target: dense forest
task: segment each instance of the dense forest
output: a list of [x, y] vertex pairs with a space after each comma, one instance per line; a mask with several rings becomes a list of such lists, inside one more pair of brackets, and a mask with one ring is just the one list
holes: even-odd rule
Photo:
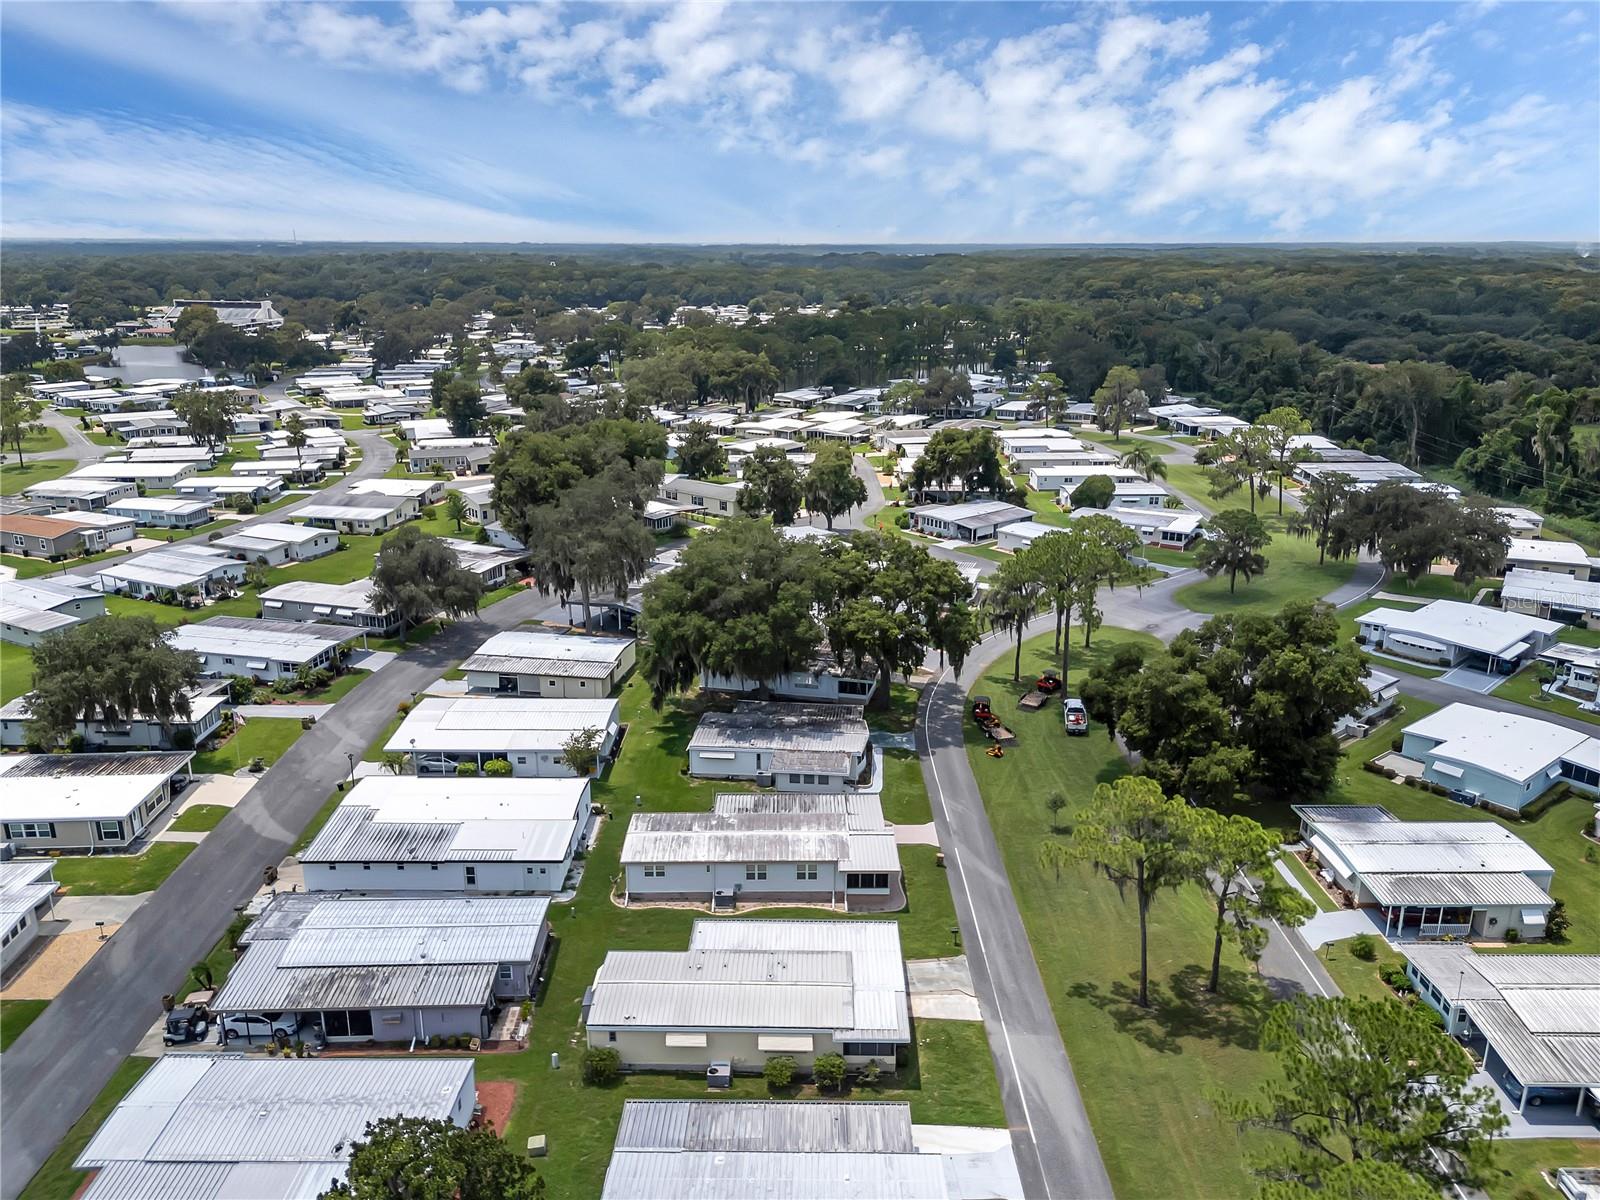
[[[1459, 250], [1212, 249], [897, 253], [674, 248], [509, 250], [326, 248], [146, 248], [139, 253], [41, 245], [9, 247], [1, 294], [6, 303], [69, 302], [85, 324], [109, 324], [171, 297], [271, 297], [288, 319], [311, 329], [360, 329], [383, 337], [381, 358], [401, 358], [440, 335], [457, 336], [472, 313], [491, 311], [496, 325], [634, 362], [665, 358], [637, 376], [672, 395], [674, 378], [704, 401], [719, 377], [848, 388], [946, 367], [1010, 371], [1031, 366], [1053, 370], [1073, 400], [1088, 399], [1114, 364], [1134, 366], [1147, 386], [1201, 399], [1250, 419], [1282, 404], [1298, 407], [1320, 432], [1422, 466], [1449, 469], [1470, 485], [1580, 516], [1600, 518], [1600, 274], [1592, 261], [1554, 251], [1484, 247]], [[744, 304], [774, 320], [737, 327], [702, 322], [655, 331], [681, 305]]]

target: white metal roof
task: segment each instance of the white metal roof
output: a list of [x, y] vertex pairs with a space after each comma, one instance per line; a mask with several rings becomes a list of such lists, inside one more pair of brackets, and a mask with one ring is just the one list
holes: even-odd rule
[[53, 878], [54, 859], [44, 858], [0, 862], [0, 925], [7, 929], [19, 918], [32, 910], [55, 892], [57, 885]]
[[601, 678], [616, 670], [621, 660], [634, 643], [630, 638], [580, 636], [529, 630], [506, 630], [492, 636], [461, 666], [464, 671], [504, 672], [559, 677]]
[[848, 857], [851, 844], [844, 813], [771, 814], [759, 813], [726, 814], [699, 812], [638, 812], [630, 820], [620, 859], [621, 863], [802, 862], [840, 863]]
[[448, 1119], [459, 1095], [473, 1084], [473, 1062], [459, 1059], [256, 1059], [226, 1053], [172, 1054], [158, 1060], [106, 1120], [73, 1164], [81, 1170], [121, 1161], [160, 1163], [242, 1162], [321, 1163], [343, 1159], [370, 1122], [393, 1114]]
[[1589, 567], [1592, 561], [1582, 546], [1574, 542], [1542, 539], [1509, 538], [1506, 558], [1508, 563], [1529, 562], [1581, 568]]
[[1031, 510], [997, 500], [990, 500], [953, 504], [940, 504], [917, 507], [911, 510], [912, 514], [920, 518], [931, 518], [952, 524], [968, 523], [977, 524], [989, 524], [1010, 518], [1020, 519], [1028, 517]]
[[329, 530], [284, 522], [263, 522], [245, 526], [236, 534], [217, 539], [220, 544], [239, 538], [246, 538], [269, 542], [297, 545], [332, 536]]
[[669, 1154], [626, 1151], [611, 1155], [601, 1200], [796, 1200], [951, 1200], [943, 1157], [931, 1154], [776, 1153], [685, 1151]]
[[1439, 742], [1425, 753], [1427, 757], [1472, 767], [1521, 783], [1547, 773], [1564, 758], [1600, 765], [1600, 742], [1584, 733], [1535, 718], [1481, 708], [1459, 701], [1439, 710], [1406, 727], [1405, 733]]
[[1512, 612], [1450, 600], [1438, 600], [1414, 611], [1382, 607], [1357, 616], [1358, 624], [1382, 627], [1393, 632], [1404, 633], [1486, 654], [1502, 654], [1521, 641], [1558, 634], [1564, 628], [1558, 623]]
[[1552, 872], [1553, 868], [1528, 844], [1500, 824], [1488, 821], [1450, 821], [1428, 822], [1398, 821], [1315, 821], [1315, 837], [1364, 878], [1367, 873], [1398, 874]]
[[190, 752], [168, 753], [86, 754], [65, 755], [33, 754], [0, 757], [0, 821], [29, 821], [123, 820], [174, 775], [186, 769], [194, 754]]
[[720, 814], [757, 813], [784, 814], [843, 813], [850, 831], [870, 832], [891, 828], [884, 821], [880, 794], [862, 791], [845, 793], [726, 792], [717, 794], [713, 801], [713, 811]]
[[358, 782], [300, 858], [309, 862], [383, 862], [500, 861], [552, 863], [563, 861], [589, 803], [589, 780], [573, 778], [539, 778], [371, 777]]
[[846, 753], [857, 754], [865, 751], [870, 735], [859, 706], [742, 701], [729, 713], [715, 712], [705, 713], [688, 745], [689, 750], [760, 749]]
[[592, 727], [605, 733], [617, 724], [618, 703], [613, 700], [581, 700], [508, 697], [429, 698], [421, 699], [386, 743], [385, 750], [431, 752], [522, 752], [559, 749], [573, 733]]
[[142, 513], [158, 513], [176, 515], [188, 515], [208, 511], [210, 506], [208, 501], [201, 499], [188, 499], [173, 497], [144, 497], [118, 500], [107, 504], [106, 511], [122, 515], [136, 515]]
[[261, 592], [260, 596], [263, 601], [306, 603], [356, 611], [370, 611], [371, 580], [362, 579], [343, 584], [337, 584], [308, 581], [293, 581], [276, 585]]
[[1535, 570], [1521, 570], [1513, 568], [1506, 573], [1502, 587], [1502, 601], [1532, 601], [1585, 610], [1600, 610], [1600, 578], [1581, 580], [1564, 573]]
[[1361, 879], [1381, 906], [1521, 906], [1548, 908], [1555, 902], [1548, 893], [1525, 874], [1516, 872], [1477, 872], [1473, 873], [1435, 872], [1417, 874], [1364, 872]]
[[176, 648], [204, 654], [219, 654], [291, 662], [305, 662], [357, 636], [357, 631], [341, 625], [224, 616], [176, 627], [167, 634], [168, 642]]
[[0, 597], [5, 603], [43, 611], [52, 610], [60, 606], [77, 602], [101, 600], [101, 594], [85, 587], [78, 586], [69, 580], [38, 577], [30, 579], [7, 580], [0, 584]]

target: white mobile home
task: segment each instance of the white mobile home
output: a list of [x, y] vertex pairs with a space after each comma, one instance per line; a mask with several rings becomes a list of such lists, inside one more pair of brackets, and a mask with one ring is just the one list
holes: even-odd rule
[[106, 512], [134, 519], [140, 526], [161, 529], [194, 529], [211, 521], [211, 505], [209, 500], [172, 497], [146, 497], [117, 501], [107, 506]]
[[617, 1050], [625, 1069], [682, 1071], [725, 1061], [736, 1072], [759, 1072], [771, 1055], [789, 1055], [806, 1071], [820, 1054], [839, 1053], [854, 1067], [872, 1061], [892, 1070], [911, 1036], [908, 988], [896, 921], [798, 921], [703, 918], [694, 923], [687, 951], [613, 951], [607, 954], [585, 998], [584, 1015], [588, 1046]]
[[870, 733], [857, 705], [738, 702], [732, 712], [705, 713], [687, 747], [690, 775], [721, 779], [749, 779], [795, 791], [839, 792], [859, 782], [870, 764]]
[[0, 757], [0, 813], [5, 839], [22, 853], [77, 852], [89, 853], [128, 850], [152, 821], [190, 781], [191, 752], [173, 753], [33, 754]]
[[1413, 611], [1383, 607], [1358, 616], [1358, 640], [1374, 650], [1402, 658], [1445, 667], [1467, 666], [1500, 674], [1511, 674], [1554, 641], [1562, 627], [1557, 622], [1457, 601], [1439, 600]]
[[1511, 570], [1549, 573], [1581, 581], [1589, 580], [1595, 568], [1594, 561], [1578, 543], [1538, 539], [1510, 538], [1506, 558], [1506, 569]]
[[1580, 579], [1548, 571], [1514, 569], [1507, 572], [1500, 592], [1501, 606], [1507, 611], [1592, 629], [1600, 629], [1600, 578]]
[[216, 539], [210, 544], [246, 562], [265, 562], [269, 566], [308, 561], [338, 550], [338, 535], [330, 530], [284, 522], [260, 522], [245, 526], [237, 531]]
[[282, 478], [276, 476], [226, 477], [198, 476], [178, 483], [174, 490], [179, 497], [208, 500], [221, 507], [237, 496], [258, 504], [269, 502], [281, 496], [285, 490]]
[[68, 477], [30, 485], [23, 489], [24, 494], [31, 499], [49, 503], [55, 511], [103, 511], [108, 504], [118, 500], [136, 497], [138, 493], [137, 483], [118, 480], [101, 480]]
[[41, 922], [53, 916], [53, 901], [58, 886], [53, 877], [54, 859], [32, 859], [19, 861], [0, 861], [0, 974], [9, 974], [10, 968], [26, 954], [37, 938]]
[[760, 793], [718, 795], [713, 812], [640, 812], [632, 817], [621, 854], [627, 902], [688, 901], [728, 908], [745, 902], [794, 902], [863, 911], [892, 911], [905, 903], [893, 828], [884, 821], [878, 795], [856, 791], [848, 794]]
[[[83, 746], [92, 751], [131, 750], [194, 750], [220, 729], [222, 714], [231, 703], [225, 685], [212, 684], [190, 689], [188, 693], [189, 714], [164, 721], [135, 712], [113, 718], [77, 719], [73, 736], [82, 739]], [[0, 744], [9, 749], [26, 748], [32, 740], [29, 728], [31, 692], [0, 706]]]
[[414, 443], [407, 449], [408, 467], [412, 472], [426, 472], [438, 466], [457, 474], [473, 474], [485, 472], [496, 448], [492, 438], [464, 438], [448, 437], [428, 439]]
[[428, 697], [419, 701], [384, 746], [386, 751], [408, 754], [418, 775], [455, 774], [460, 764], [471, 764], [481, 772], [488, 761], [507, 760], [515, 777], [564, 777], [573, 775], [563, 756], [566, 742], [576, 734], [592, 729], [598, 732], [601, 765], [611, 757], [618, 734], [618, 702], [609, 699], [576, 700], [511, 697]]
[[206, 595], [244, 583], [246, 564], [208, 546], [181, 544], [138, 554], [128, 558], [99, 565], [95, 575], [106, 594], [126, 594], [138, 598], [163, 598], [192, 589], [196, 594]]
[[388, 636], [399, 629], [402, 620], [397, 613], [381, 614], [373, 607], [371, 597], [372, 586], [370, 580], [357, 580], [346, 584], [332, 584], [309, 581], [297, 581], [276, 585], [260, 592], [263, 616], [287, 621], [306, 622], [323, 622], [352, 626], [365, 633]]
[[1452, 703], [1404, 728], [1401, 753], [1422, 765], [1422, 778], [1448, 788], [1456, 799], [1516, 813], [1562, 782], [1581, 792], [1600, 796], [1600, 740], [1567, 727], [1517, 714], [1499, 712], [1464, 703]]
[[912, 509], [910, 513], [910, 529], [931, 537], [976, 542], [991, 540], [1007, 525], [1031, 519], [1031, 510], [1001, 501], [991, 500], [965, 503], [928, 505]]
[[18, 645], [33, 646], [47, 633], [105, 613], [106, 605], [102, 594], [60, 579], [35, 578], [27, 580], [8, 581], [0, 585], [0, 640]]
[[809, 669], [788, 672], [766, 681], [723, 675], [708, 671], [703, 674], [701, 683], [704, 690], [752, 695], [765, 687], [767, 695], [778, 699], [822, 703], [867, 704], [876, 693], [879, 683], [877, 675], [869, 670], [852, 671], [836, 663], [829, 654], [822, 653]]
[[576, 851], [583, 845], [592, 822], [589, 780], [573, 778], [452, 777], [365, 778], [355, 785], [301, 857], [308, 891], [522, 893], [559, 891], [564, 887]]
[[548, 933], [548, 900], [541, 897], [432, 896], [371, 898], [314, 892], [277, 895], [240, 938], [247, 948], [208, 1007], [221, 1016], [293, 1013], [306, 1025], [320, 1029], [329, 1042], [423, 1043], [436, 1036], [463, 1036], [489, 1040], [498, 1012], [533, 995]]
[[583, 699], [609, 696], [633, 667], [637, 646], [632, 638], [592, 637], [527, 630], [509, 630], [494, 635], [461, 665], [470, 692]]
[[195, 653], [200, 656], [202, 674], [217, 676], [245, 676], [267, 681], [294, 677], [299, 670], [339, 670], [342, 646], [359, 635], [348, 626], [223, 616], [176, 627], [168, 633], [167, 640], [174, 648]]
[[394, 497], [375, 494], [347, 495], [328, 500], [320, 500], [299, 508], [294, 514], [312, 525], [335, 530], [341, 533], [369, 535], [387, 532], [418, 516], [421, 509], [416, 499], [402, 496]]
[[102, 462], [80, 466], [66, 478], [73, 480], [98, 482], [113, 481], [142, 485], [152, 489], [171, 489], [180, 481], [197, 473], [198, 465], [194, 463]]

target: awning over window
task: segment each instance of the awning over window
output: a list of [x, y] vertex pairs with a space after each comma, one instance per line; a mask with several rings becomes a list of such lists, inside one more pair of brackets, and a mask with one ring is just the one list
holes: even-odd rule
[[1519, 911], [1522, 925], [1532, 925], [1543, 926], [1547, 921], [1543, 910], [1535, 908], [1524, 908]]
[[249, 668], [256, 670], [264, 670], [268, 668], [269, 664], [265, 661], [251, 661], [246, 664]]
[[665, 1043], [667, 1047], [687, 1048], [703, 1048], [707, 1046], [707, 1035], [702, 1032], [689, 1032], [673, 1033], [669, 1032], [665, 1036]]
[[699, 751], [700, 757], [707, 760], [735, 760], [736, 754], [732, 752], [712, 751]]
[[762, 1051], [781, 1052], [812, 1052], [814, 1038], [810, 1035], [758, 1035], [758, 1049]]
[[1435, 761], [1432, 765], [1433, 772], [1451, 779], [1461, 779], [1464, 774], [1464, 769], [1448, 763]]

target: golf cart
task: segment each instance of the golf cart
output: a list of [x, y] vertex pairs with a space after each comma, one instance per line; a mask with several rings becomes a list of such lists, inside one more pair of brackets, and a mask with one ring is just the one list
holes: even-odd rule
[[211, 1016], [208, 1009], [201, 1005], [181, 1005], [174, 1007], [166, 1013], [163, 1035], [163, 1043], [168, 1046], [196, 1041], [204, 1041], [209, 1029]]

